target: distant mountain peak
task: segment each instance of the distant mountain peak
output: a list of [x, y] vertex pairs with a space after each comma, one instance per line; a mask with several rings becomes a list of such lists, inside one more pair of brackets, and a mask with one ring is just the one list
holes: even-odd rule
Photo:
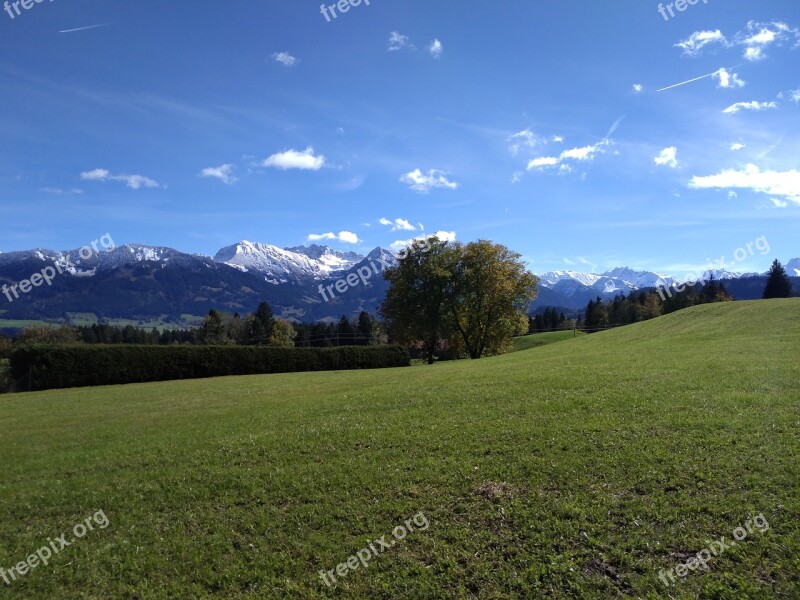
[[244, 240], [219, 250], [213, 260], [241, 270], [263, 274], [273, 284], [292, 282], [300, 283], [309, 280], [325, 279], [336, 273], [345, 271], [361, 260], [363, 256], [353, 253], [336, 251], [326, 246], [313, 245], [309, 247], [304, 246], [282, 249], [276, 246]]

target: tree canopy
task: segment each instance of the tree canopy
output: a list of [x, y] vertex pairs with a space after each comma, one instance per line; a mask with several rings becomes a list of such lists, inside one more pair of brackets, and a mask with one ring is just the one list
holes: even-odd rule
[[440, 339], [446, 339], [450, 346], [475, 359], [487, 354], [496, 354], [506, 349], [515, 331], [526, 327], [528, 306], [535, 299], [538, 280], [520, 261], [520, 255], [501, 245], [482, 240], [464, 245], [431, 238], [416, 241], [399, 261], [398, 266], [385, 272], [390, 287], [381, 310], [389, 322], [390, 332], [395, 339], [408, 343], [421, 340], [428, 362], [432, 363]]

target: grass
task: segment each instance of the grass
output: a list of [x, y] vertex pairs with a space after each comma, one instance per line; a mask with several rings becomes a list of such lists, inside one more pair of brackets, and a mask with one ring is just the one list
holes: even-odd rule
[[567, 340], [573, 339], [576, 337], [586, 335], [584, 332], [575, 332], [569, 330], [567, 331], [558, 331], [541, 333], [517, 337], [513, 339], [514, 344], [510, 352], [515, 352], [539, 347]]
[[[800, 503], [798, 492], [800, 336], [800, 299], [704, 305], [643, 323], [494, 358], [396, 370], [273, 375], [73, 390], [8, 396], [0, 400], [0, 566], [8, 568], [101, 509], [111, 525], [92, 532], [8, 587], [0, 580], [0, 597], [31, 598], [327, 598], [667, 598], [797, 598], [800, 594]], [[710, 562], [710, 572], [693, 572], [668, 591], [658, 579], [659, 570], [671, 568], [762, 512], [770, 530], [754, 533]], [[329, 589], [317, 577], [421, 511], [431, 527], [417, 531]]]

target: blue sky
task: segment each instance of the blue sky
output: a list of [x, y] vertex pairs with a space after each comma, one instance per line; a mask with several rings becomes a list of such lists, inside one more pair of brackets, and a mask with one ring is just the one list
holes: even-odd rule
[[[499, 9], [489, 3], [371, 0], [328, 22], [315, 1], [172, 2], [104, 0], [47, 0], [0, 14], [0, 250], [77, 248], [109, 232], [118, 244], [136, 242], [207, 254], [243, 239], [287, 247], [319, 239], [336, 248], [363, 252], [428, 232], [449, 232], [462, 241], [490, 238], [521, 253], [535, 272], [558, 270], [600, 271], [620, 265], [673, 273], [692, 270], [766, 236], [770, 254], [748, 256], [735, 270], [765, 270], [773, 256], [783, 260], [800, 255], [800, 4], [795, 0], [702, 0], [665, 19], [655, 1], [505, 0]], [[664, 91], [656, 90], [706, 75], [710, 76]]]

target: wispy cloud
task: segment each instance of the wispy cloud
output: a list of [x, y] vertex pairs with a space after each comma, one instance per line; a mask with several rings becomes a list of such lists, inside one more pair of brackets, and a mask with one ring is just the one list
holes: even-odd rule
[[122, 174], [116, 175], [112, 174], [106, 169], [99, 168], [91, 171], [82, 172], [80, 175], [81, 179], [87, 181], [95, 181], [100, 182], [113, 181], [124, 182], [130, 188], [136, 190], [143, 188], [157, 188], [161, 187], [158, 182], [148, 177], [140, 175], [132, 175]]
[[341, 231], [337, 234], [331, 232], [320, 234], [310, 234], [307, 236], [307, 240], [312, 242], [317, 241], [337, 241], [350, 244], [356, 244], [361, 241], [355, 233], [347, 231]]
[[699, 54], [703, 48], [711, 44], [716, 44], [729, 45], [726, 38], [722, 33], [720, 29], [714, 30], [698, 31], [693, 33], [686, 39], [675, 44], [675, 46], [681, 48], [684, 54], [690, 56], [695, 56]]
[[443, 171], [435, 169], [431, 169], [425, 174], [418, 168], [404, 175], [400, 179], [401, 182], [409, 185], [411, 189], [419, 193], [427, 193], [432, 189], [440, 188], [441, 189], [449, 189], [453, 190], [458, 188], [459, 184], [447, 178], [447, 174]]
[[298, 59], [287, 52], [276, 52], [271, 55], [272, 60], [277, 63], [281, 64], [287, 67], [291, 67], [296, 65], [299, 62]]
[[634, 93], [642, 93], [644, 89], [643, 85], [638, 83], [634, 83], [632, 87]]
[[41, 192], [57, 195], [82, 195], [85, 191], [79, 188], [65, 189], [50, 187], [46, 187], [38, 189]]
[[596, 155], [603, 153], [610, 142], [607, 138], [598, 143], [581, 147], [577, 147], [563, 151], [559, 156], [550, 156], [538, 157], [530, 160], [527, 166], [527, 170], [542, 169], [561, 165], [561, 172], [571, 172], [572, 168], [569, 164], [564, 164], [568, 161], [583, 162], [588, 162], [593, 161]]
[[443, 53], [443, 46], [440, 40], [434, 39], [431, 43], [428, 49], [431, 55], [435, 59], [440, 59]]
[[416, 231], [417, 228], [406, 219], [398, 218], [393, 221], [389, 220], [384, 217], [379, 220], [379, 224], [386, 226], [390, 226], [392, 227], [391, 231], [395, 231], [399, 230], [404, 231]]
[[774, 44], [779, 44], [792, 39], [800, 39], [800, 31], [792, 28], [783, 22], [761, 23], [752, 21], [747, 24], [747, 31], [737, 34], [737, 44], [744, 46], [744, 58], [749, 61], [759, 61], [767, 57], [766, 50]]
[[759, 111], [777, 108], [777, 103], [773, 101], [767, 102], [749, 101], [751, 102], [739, 102], [732, 105], [723, 110], [723, 113], [728, 114], [735, 114], [742, 110], [755, 111]]
[[214, 178], [218, 179], [227, 185], [231, 185], [237, 181], [237, 179], [233, 174], [234, 166], [231, 164], [224, 164], [218, 167], [210, 167], [203, 169], [198, 176], [205, 178]]
[[284, 170], [294, 169], [303, 170], [311, 170], [315, 171], [320, 169], [325, 165], [326, 161], [325, 156], [315, 154], [313, 147], [310, 146], [303, 151], [298, 151], [293, 149], [274, 154], [269, 157], [262, 162], [262, 166]]
[[398, 51], [410, 46], [409, 38], [407, 36], [403, 35], [396, 31], [392, 31], [389, 36], [388, 49], [390, 51]]
[[526, 128], [526, 129], [511, 135], [506, 139], [509, 144], [509, 149], [512, 155], [516, 156], [522, 149], [533, 149], [538, 145], [547, 143], [546, 139], [541, 138], [534, 134], [531, 130]]

